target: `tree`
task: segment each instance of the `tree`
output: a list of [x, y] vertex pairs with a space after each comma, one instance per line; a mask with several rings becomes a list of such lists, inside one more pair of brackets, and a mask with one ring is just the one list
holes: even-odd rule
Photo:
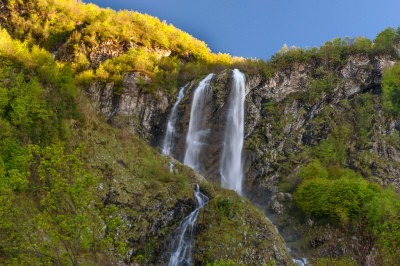
[[94, 194], [95, 177], [85, 171], [83, 163], [80, 158], [85, 148], [79, 146], [72, 154], [65, 154], [61, 145], [53, 145], [42, 149], [36, 146], [31, 146], [31, 152], [34, 159], [32, 166], [31, 172], [36, 173], [39, 179], [37, 179], [39, 192], [42, 196], [39, 202], [39, 208], [40, 212], [33, 218], [37, 225], [38, 229], [43, 231], [43, 236], [37, 235], [38, 239], [39, 247], [45, 247], [53, 258], [63, 264], [63, 260], [67, 259], [74, 265], [78, 265], [79, 260], [82, 256], [91, 252], [95, 256], [101, 239], [104, 234], [104, 225], [102, 222], [98, 208], [100, 204]]
[[386, 110], [394, 115], [400, 115], [400, 63], [397, 63], [391, 68], [385, 70], [382, 81], [383, 97], [384, 102], [384, 106]]
[[394, 42], [396, 38], [396, 31], [392, 28], [389, 27], [383, 31], [378, 34], [374, 41], [374, 47], [377, 52], [389, 52], [395, 55], [394, 44]]

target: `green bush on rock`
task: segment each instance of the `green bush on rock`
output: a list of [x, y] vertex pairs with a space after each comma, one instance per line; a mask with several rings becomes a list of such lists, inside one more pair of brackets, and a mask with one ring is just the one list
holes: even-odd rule
[[400, 115], [400, 63], [396, 63], [393, 67], [385, 70], [384, 73], [382, 83], [383, 96], [384, 102], [384, 106], [386, 110], [394, 115]]
[[376, 246], [379, 250], [379, 261], [385, 261], [385, 265], [390, 265], [400, 258], [400, 235], [398, 232], [400, 228], [400, 195], [395, 192], [392, 188], [383, 189], [378, 185], [368, 181], [352, 170], [338, 167], [323, 166], [317, 159], [299, 170], [299, 176], [304, 180], [298, 187], [294, 195], [295, 202], [302, 211], [320, 224], [334, 224], [335, 226], [348, 228], [350, 231], [357, 228], [359, 224], [366, 222], [367, 227], [362, 229], [372, 233], [376, 242]]
[[303, 182], [299, 187], [295, 194], [295, 198], [298, 205], [303, 211], [312, 215], [318, 218], [327, 218], [328, 221], [333, 221], [339, 224], [349, 224], [349, 222], [358, 218], [365, 203], [371, 198], [375, 191], [368, 182], [362, 179], [352, 179], [345, 177], [343, 177], [338, 179], [332, 180], [320, 178], [316, 178]]

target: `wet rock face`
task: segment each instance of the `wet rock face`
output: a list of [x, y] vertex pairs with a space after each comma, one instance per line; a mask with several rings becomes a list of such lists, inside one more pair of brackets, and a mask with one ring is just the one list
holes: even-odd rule
[[[200, 159], [202, 167], [200, 172], [206, 176], [209, 181], [220, 183], [219, 171], [220, 157], [222, 150], [222, 141], [224, 132], [226, 107], [226, 102], [230, 91], [231, 81], [231, 71], [227, 70], [214, 76], [210, 83], [205, 108], [201, 110], [203, 118], [202, 120], [203, 128], [206, 133], [203, 138]], [[183, 162], [186, 149], [186, 136], [189, 126], [192, 100], [194, 92], [198, 86], [198, 82], [192, 82], [185, 92], [185, 96], [178, 107], [178, 121], [176, 125], [176, 145], [172, 155], [179, 160]]]

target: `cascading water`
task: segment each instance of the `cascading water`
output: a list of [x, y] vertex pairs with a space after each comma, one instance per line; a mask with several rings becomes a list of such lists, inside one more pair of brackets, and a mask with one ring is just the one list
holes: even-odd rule
[[192, 103], [190, 117], [189, 127], [188, 132], [186, 138], [186, 149], [184, 159], [184, 164], [194, 169], [195, 170], [200, 171], [201, 167], [199, 158], [203, 142], [204, 137], [208, 134], [209, 130], [203, 127], [204, 121], [204, 117], [202, 111], [204, 108], [207, 101], [207, 97], [210, 89], [210, 84], [212, 77], [213, 79], [214, 74], [210, 74], [200, 82], [194, 93]]
[[[223, 146], [221, 155], [219, 171], [221, 178], [221, 183], [222, 187], [234, 190], [239, 194], [243, 195], [242, 187], [244, 175], [242, 158], [242, 154], [244, 139], [244, 112], [245, 90], [245, 75], [236, 69], [232, 71], [232, 85], [230, 94], [227, 103], [226, 119], [223, 140]], [[184, 159], [184, 163], [198, 172], [203, 170], [200, 160], [200, 154], [202, 147], [209, 132], [207, 118], [204, 113], [205, 105], [209, 102], [210, 82], [215, 74], [210, 74], [202, 80], [194, 91], [191, 109], [189, 126], [186, 138], [186, 149]], [[194, 227], [196, 223], [200, 209], [208, 202], [208, 198], [200, 192], [198, 186], [196, 186], [195, 195], [197, 206], [195, 210], [182, 220], [178, 228], [174, 231], [174, 235], [172, 243], [170, 247], [170, 256], [168, 265], [192, 265], [191, 251], [194, 240], [193, 237]], [[181, 101], [184, 95], [184, 87], [180, 91], [176, 102], [171, 110], [166, 134], [163, 145], [163, 154], [170, 155], [172, 151], [175, 131], [175, 125], [177, 121], [177, 107]], [[307, 258], [300, 259], [292, 258], [293, 263], [300, 266], [307, 265]], [[173, 164], [170, 164], [170, 171], [173, 172]]]
[[196, 186], [194, 195], [195, 197], [197, 206], [196, 209], [183, 219], [178, 227], [175, 232], [175, 236], [171, 244], [171, 252], [169, 261], [168, 266], [188, 266], [192, 265], [192, 258], [191, 253], [192, 245], [194, 241], [193, 236], [194, 229], [198, 218], [199, 213], [201, 208], [203, 208], [208, 201], [208, 197], [201, 193], [197, 184]]
[[222, 187], [234, 190], [239, 194], [242, 195], [243, 170], [242, 159], [242, 153], [244, 137], [244, 112], [245, 90], [245, 75], [236, 69], [233, 72], [233, 82], [229, 100], [224, 137], [223, 148], [220, 167], [221, 183]]
[[293, 263], [298, 266], [306, 266], [307, 264], [307, 259], [305, 258], [300, 259], [296, 259], [292, 258]]
[[176, 129], [175, 128], [178, 116], [177, 113], [177, 108], [184, 96], [185, 87], [182, 87], [179, 92], [177, 99], [173, 107], [172, 107], [170, 115], [167, 124], [167, 128], [166, 133], [163, 144], [162, 153], [165, 155], [171, 155], [172, 150], [173, 146], [173, 138], [176, 131]]

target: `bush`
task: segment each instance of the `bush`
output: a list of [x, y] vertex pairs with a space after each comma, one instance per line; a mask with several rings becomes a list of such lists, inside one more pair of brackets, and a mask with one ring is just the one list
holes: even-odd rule
[[389, 27], [383, 31], [378, 34], [374, 41], [374, 50], [378, 53], [389, 53], [394, 56], [396, 56], [396, 52], [394, 48], [395, 41], [396, 42], [400, 40], [400, 28], [396, 31], [392, 28]]
[[323, 95], [327, 95], [333, 92], [334, 88], [337, 86], [338, 82], [338, 78], [332, 75], [326, 75], [326, 76], [319, 79], [315, 79], [311, 81], [309, 88], [306, 92], [304, 96], [304, 101], [310, 105], [311, 105], [315, 104], [318, 99]]
[[379, 260], [383, 262], [384, 265], [394, 265], [400, 261], [400, 196], [391, 187], [379, 193], [375, 194], [373, 198], [365, 205], [365, 209], [369, 224], [377, 238], [380, 257]]
[[400, 63], [396, 63], [393, 67], [385, 70], [383, 75], [382, 84], [384, 107], [386, 111], [394, 115], [400, 115]]
[[362, 179], [356, 179], [344, 177], [333, 180], [318, 178], [304, 181], [299, 187], [295, 194], [295, 199], [300, 209], [307, 213], [312, 215], [317, 218], [327, 219], [337, 224], [348, 224], [358, 218], [365, 203], [370, 198], [371, 198], [375, 191], [368, 182]]

